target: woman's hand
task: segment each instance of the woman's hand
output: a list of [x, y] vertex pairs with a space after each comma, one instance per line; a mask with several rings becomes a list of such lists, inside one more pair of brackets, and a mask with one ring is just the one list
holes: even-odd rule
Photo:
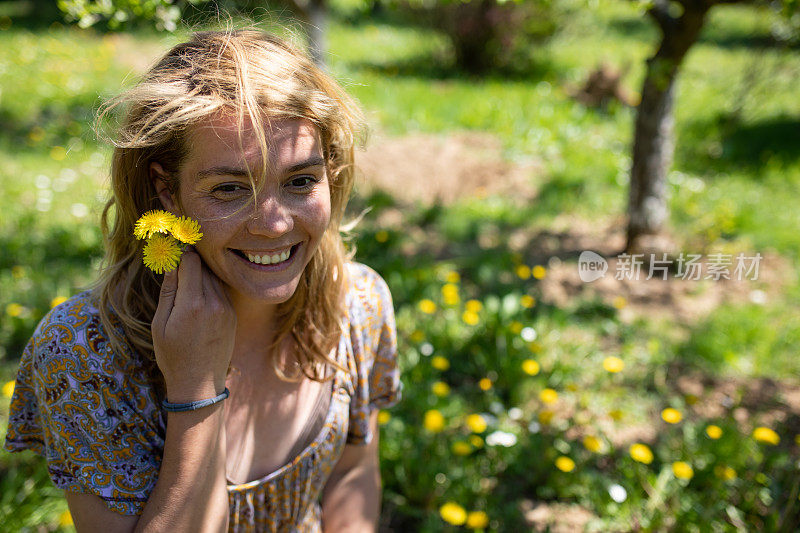
[[227, 371], [232, 356], [236, 326], [236, 316], [226, 292], [218, 278], [204, 265], [196, 251], [190, 247], [183, 255], [178, 268], [165, 273], [156, 310], [151, 327], [156, 361], [165, 379], [168, 402], [181, 403], [214, 397], [224, 390]]

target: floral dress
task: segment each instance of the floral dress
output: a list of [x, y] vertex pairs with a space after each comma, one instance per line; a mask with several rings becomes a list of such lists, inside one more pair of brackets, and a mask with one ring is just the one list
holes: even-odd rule
[[[161, 408], [143, 370], [143, 362], [130, 346], [124, 354], [113, 353], [89, 292], [81, 293], [52, 310], [40, 323], [22, 355], [10, 407], [9, 424], [4, 448], [12, 452], [29, 449], [46, 458], [50, 477], [56, 487], [71, 491], [90, 493], [100, 497], [111, 510], [124, 515], [141, 514], [158, 477], [166, 432], [166, 414]], [[385, 281], [370, 268], [358, 263], [348, 263], [351, 284], [346, 296], [348, 314], [343, 323], [336, 359], [348, 372], [336, 370], [331, 399], [324, 424], [312, 442], [287, 464], [268, 475], [245, 484], [227, 485], [230, 507], [229, 531], [321, 531], [321, 508], [319, 502], [322, 489], [347, 444], [368, 444], [373, 437], [369, 425], [370, 410], [394, 406], [403, 396], [396, 354], [396, 332], [391, 296]]]

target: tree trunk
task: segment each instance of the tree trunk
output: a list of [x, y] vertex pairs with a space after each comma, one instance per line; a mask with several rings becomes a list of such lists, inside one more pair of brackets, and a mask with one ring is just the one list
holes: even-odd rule
[[641, 93], [641, 101], [638, 107], [635, 125], [629, 195], [627, 244], [626, 249], [629, 253], [642, 249], [642, 240], [646, 237], [660, 234], [668, 217], [667, 194], [667, 173], [671, 165], [674, 152], [674, 118], [673, 114], [674, 84], [682, 61], [691, 46], [696, 42], [711, 4], [687, 2], [682, 2], [685, 12], [678, 18], [668, 15], [666, 6], [658, 1], [649, 13], [658, 23], [662, 31], [662, 39], [656, 54], [647, 61], [647, 71]]

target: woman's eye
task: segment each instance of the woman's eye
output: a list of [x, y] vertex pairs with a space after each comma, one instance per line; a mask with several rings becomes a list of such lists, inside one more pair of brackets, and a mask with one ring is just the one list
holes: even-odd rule
[[291, 186], [298, 188], [308, 188], [319, 181], [313, 176], [298, 176], [293, 178], [289, 182]]
[[232, 183], [228, 183], [226, 184], [222, 184], [213, 188], [212, 192], [219, 193], [228, 194], [237, 192], [246, 188], [238, 184]]

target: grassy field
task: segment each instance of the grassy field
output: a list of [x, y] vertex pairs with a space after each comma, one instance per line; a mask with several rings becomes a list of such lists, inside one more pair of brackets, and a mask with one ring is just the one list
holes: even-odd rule
[[[638, 308], [622, 293], [601, 298], [581, 291], [557, 305], [543, 296], [559, 265], [534, 249], [540, 235], [566, 218], [574, 228], [616, 223], [625, 213], [633, 110], [617, 104], [606, 110], [587, 109], [569, 95], [601, 60], [626, 70], [624, 85], [636, 92], [658, 35], [651, 23], [627, 3], [603, 1], [575, 10], [552, 39], [532, 51], [535, 67], [529, 75], [473, 79], [453, 71], [451, 50], [443, 36], [383, 19], [338, 16], [330, 26], [331, 70], [361, 102], [375, 131], [394, 136], [482, 131], [498, 138], [508, 162], [537, 163], [529, 178], [537, 198], [523, 207], [508, 196], [466, 197], [448, 206], [413, 204], [382, 194], [356, 196], [352, 208], [374, 207], [359, 228], [357, 259], [379, 270], [391, 287], [396, 311], [405, 400], [382, 417], [383, 519], [397, 531], [449, 531], [459, 526], [492, 531], [517, 531], [571, 519], [594, 531], [677, 531], [792, 530], [800, 521], [796, 467], [800, 429], [796, 347], [800, 341], [799, 211], [796, 200], [800, 191], [800, 102], [795, 95], [800, 63], [798, 49], [769, 44], [770, 17], [762, 10], [727, 7], [713, 12], [702, 39], [689, 54], [677, 90], [677, 157], [669, 179], [672, 232], [686, 253], [769, 253], [762, 284], [752, 284], [769, 298], [746, 297], [721, 305], [699, 320], [684, 321], [656, 316], [657, 301]], [[162, 50], [182, 37], [143, 33], [109, 36], [56, 24], [31, 31], [0, 12], [0, 315], [0, 385], [12, 381], [18, 356], [34, 327], [56, 298], [70, 296], [92, 279], [102, 252], [97, 220], [105, 196], [109, 152], [88, 127], [99, 102], [129, 84]], [[0, 454], [0, 521], [9, 531], [71, 531], [65, 501], [49, 482], [43, 461], [32, 454]], [[505, 245], [505, 235], [523, 234], [533, 246], [520, 252]], [[381, 225], [383, 213], [402, 208], [402, 224]], [[5, 426], [8, 397], [0, 397], [0, 425]]]

